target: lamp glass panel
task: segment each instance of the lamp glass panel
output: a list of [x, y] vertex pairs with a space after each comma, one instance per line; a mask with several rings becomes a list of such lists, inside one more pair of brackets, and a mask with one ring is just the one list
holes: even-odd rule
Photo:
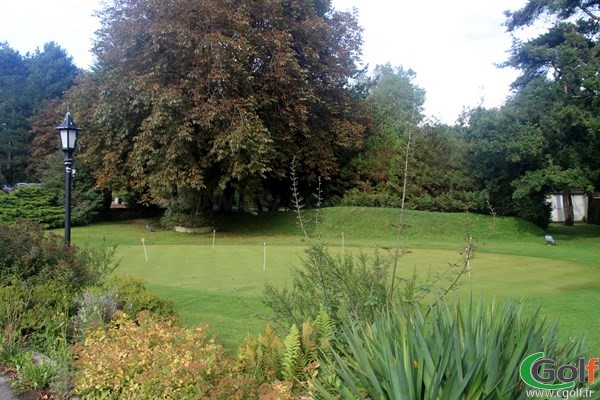
[[78, 131], [76, 130], [69, 130], [69, 148], [71, 149], [75, 149], [78, 135]]
[[77, 131], [73, 129], [62, 129], [60, 130], [61, 142], [62, 147], [64, 150], [69, 149], [74, 149], [76, 145], [77, 137]]
[[63, 149], [67, 149], [68, 147], [68, 130], [66, 129], [60, 129], [59, 132], [60, 133], [61, 145]]

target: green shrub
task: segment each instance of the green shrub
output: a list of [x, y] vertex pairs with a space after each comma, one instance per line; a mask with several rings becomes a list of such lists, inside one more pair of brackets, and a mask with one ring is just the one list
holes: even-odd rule
[[[66, 394], [69, 390], [71, 360], [66, 350], [73, 333], [74, 300], [77, 296], [76, 291], [57, 282], [51, 281], [36, 285], [16, 281], [10, 285], [0, 287], [0, 309], [7, 313], [0, 313], [0, 327], [2, 338], [2, 359], [14, 368], [17, 376], [17, 384], [22, 387], [43, 388], [49, 385], [54, 394]], [[51, 363], [33, 363], [29, 354], [31, 348], [53, 359]]]
[[[186, 205], [184, 200], [180, 200], [179, 202], [172, 203], [165, 211], [160, 220], [161, 226], [167, 229], [172, 229], [176, 226], [184, 226], [190, 228], [196, 228], [210, 226], [212, 225], [212, 220], [208, 213], [200, 211], [197, 209], [193, 209]], [[192, 204], [197, 204], [199, 200], [195, 199]], [[192, 194], [186, 192], [184, 196], [190, 195]]]
[[267, 282], [262, 300], [264, 304], [271, 308], [275, 314], [275, 322], [282, 326], [288, 327], [292, 325], [301, 326], [304, 321], [315, 320], [322, 307], [337, 324], [351, 314], [364, 321], [371, 321], [377, 310], [386, 305], [389, 294], [388, 279], [391, 267], [390, 260], [382, 257], [377, 253], [371, 259], [362, 254], [356, 262], [352, 256], [334, 257], [323, 243], [313, 242], [307, 248], [302, 268], [292, 267], [290, 271], [293, 279], [291, 288], [279, 288]]
[[27, 339], [27, 345], [46, 353], [53, 351], [57, 345], [66, 343], [71, 333], [71, 322], [74, 311], [74, 301], [77, 294], [72, 290], [59, 283], [53, 281], [49, 281], [43, 284], [24, 288], [28, 293], [24, 295], [28, 300], [27, 308], [21, 321], [21, 335]]
[[519, 366], [525, 357], [543, 350], [546, 357], [555, 360], [557, 365], [572, 363], [582, 355], [581, 339], [562, 344], [558, 341], [556, 324], [549, 325], [538, 319], [538, 313], [531, 315], [524, 312], [523, 308], [509, 301], [503, 309], [495, 305], [487, 306], [470, 304], [466, 307], [439, 304], [425, 317], [416, 309], [412, 314], [389, 310], [378, 315], [371, 325], [354, 321], [345, 325], [340, 340], [344, 345], [335, 350], [332, 357], [322, 359], [320, 374], [312, 383], [317, 398], [322, 399], [460, 399], [526, 399], [525, 387], [519, 379]]
[[486, 197], [483, 192], [449, 191], [439, 195], [433, 196], [426, 194], [418, 196], [410, 196], [407, 201], [407, 208], [427, 211], [452, 212], [466, 211], [464, 210], [475, 211], [487, 211], [487, 206]]
[[401, 207], [402, 201], [401, 195], [390, 194], [386, 193], [368, 192], [361, 191], [357, 189], [349, 189], [342, 199], [340, 205], [343, 206], [372, 207], [376, 207], [397, 208]]
[[[46, 165], [43, 176], [44, 187], [33, 186], [20, 188], [7, 195], [0, 195], [0, 223], [16, 223], [23, 220], [41, 224], [46, 228], [56, 228], [64, 226], [64, 216], [65, 208], [64, 201], [65, 179], [62, 164], [62, 152], [51, 155], [43, 161]], [[106, 203], [104, 194], [94, 189], [95, 181], [85, 170], [79, 168], [77, 178], [73, 182], [71, 197], [71, 222], [72, 226], [88, 224], [98, 218]]]
[[34, 352], [26, 352], [24, 353], [17, 353], [11, 360], [17, 374], [17, 378], [14, 384], [21, 388], [31, 388], [37, 390], [47, 388], [55, 374], [55, 364], [51, 361], [40, 358], [36, 361], [34, 359]]
[[[110, 196], [106, 196], [106, 192], [96, 191], [96, 181], [91, 175], [84, 165], [80, 164], [77, 167], [77, 172], [72, 181], [71, 200], [71, 222], [72, 226], [89, 224], [98, 218], [103, 210], [106, 211], [110, 203]], [[57, 226], [63, 226], [64, 220], [65, 178], [65, 170], [63, 162], [64, 156], [62, 151], [58, 151], [41, 159], [35, 167], [39, 172], [40, 181], [44, 183], [44, 188], [55, 197], [57, 205], [61, 207], [63, 217], [59, 218]]]
[[64, 224], [64, 206], [60, 204], [54, 193], [43, 188], [34, 187], [22, 187], [5, 196], [0, 196], [0, 223], [13, 223], [20, 220], [27, 220], [33, 222], [42, 224], [47, 227], [52, 228], [59, 227]]
[[146, 310], [163, 317], [171, 317], [176, 315], [176, 310], [172, 300], [161, 298], [145, 287], [143, 279], [121, 275], [114, 275], [101, 285], [88, 288], [82, 292], [77, 301], [77, 314], [75, 320], [76, 329], [78, 334], [82, 333], [89, 327], [98, 323], [108, 323], [115, 312], [121, 310], [133, 318], [140, 312]]
[[14, 225], [0, 224], [0, 285], [8, 285], [14, 280], [26, 282], [30, 285], [40, 284], [51, 280], [72, 288], [77, 288], [96, 282], [115, 267], [114, 262], [114, 249], [91, 251], [81, 250], [74, 246], [67, 246], [63, 238], [51, 234], [46, 236], [39, 225], [26, 222]]
[[24, 345], [46, 353], [54, 351], [57, 347], [65, 344], [72, 337], [74, 317], [76, 312], [75, 301], [83, 288], [98, 282], [116, 266], [114, 259], [114, 248], [107, 248], [90, 251], [80, 250], [74, 246], [66, 246], [61, 238], [50, 235], [46, 237], [40, 226], [25, 223], [18, 225], [0, 225], [0, 334], [3, 338], [3, 346], [9, 347]]
[[176, 316], [176, 309], [172, 300], [159, 297], [150, 290], [144, 286], [145, 280], [130, 276], [122, 275], [113, 275], [107, 282], [102, 285], [104, 289], [115, 293], [120, 305], [119, 309], [121, 309], [131, 317], [135, 317], [140, 312], [146, 310], [158, 315], [165, 317]]
[[9, 311], [0, 315], [0, 327], [6, 342], [15, 345], [23, 338], [27, 339], [28, 345], [41, 351], [50, 351], [56, 346], [58, 341], [65, 341], [69, 333], [71, 316], [73, 311], [74, 292], [52, 280], [43, 284], [31, 286], [18, 282], [8, 286], [0, 287], [0, 309]]
[[[415, 194], [407, 196], [406, 205], [407, 208], [427, 211], [436, 211], [453, 212], [469, 210], [474, 211], [478, 211], [487, 210], [486, 198], [482, 192], [450, 191], [435, 196], [427, 194], [415, 195]], [[341, 201], [342, 206], [378, 207], [395, 208], [401, 208], [402, 200], [401, 194], [390, 193], [376, 189], [371, 192], [367, 192], [356, 189], [350, 189], [346, 193]]]
[[83, 399], [190, 399], [194, 398], [237, 399], [259, 398], [262, 389], [255, 379], [246, 377], [239, 372], [234, 359], [226, 356], [222, 347], [207, 335], [207, 326], [198, 326], [192, 329], [178, 327], [172, 319], [159, 318], [146, 311], [138, 314], [136, 321], [123, 312], [117, 312], [113, 321], [107, 326], [98, 326], [87, 332], [85, 341], [74, 346], [72, 351], [76, 359], [74, 363], [74, 393]]
[[519, 217], [525, 220], [533, 223], [543, 229], [547, 229], [551, 221], [552, 206], [548, 204], [544, 195], [542, 193], [537, 195], [531, 195], [527, 198], [515, 199], [514, 203], [515, 207], [515, 214]]
[[15, 378], [12, 384], [20, 389], [34, 389], [38, 390], [42, 389], [51, 391], [54, 398], [67, 399], [70, 389], [70, 370], [73, 359], [68, 352], [68, 347], [63, 344], [55, 346], [56, 348], [47, 355], [42, 353], [13, 347], [10, 351], [3, 352], [2, 364], [13, 372]]
[[116, 291], [102, 287], [91, 287], [83, 291], [77, 299], [77, 313], [75, 317], [75, 334], [81, 336], [84, 331], [95, 324], [109, 323], [112, 317], [122, 306], [122, 302], [119, 301]]
[[16, 347], [22, 336], [22, 324], [21, 322], [29, 304], [29, 297], [23, 287], [19, 285], [12, 285], [14, 286], [0, 287], [0, 328], [2, 335], [2, 353], [9, 352]]

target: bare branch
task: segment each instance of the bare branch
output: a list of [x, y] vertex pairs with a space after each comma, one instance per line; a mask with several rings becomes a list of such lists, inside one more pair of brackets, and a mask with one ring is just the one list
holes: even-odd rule
[[593, 19], [597, 21], [600, 21], [600, 16], [598, 16], [594, 14], [587, 8], [581, 5], [578, 5], [577, 7], [586, 14]]

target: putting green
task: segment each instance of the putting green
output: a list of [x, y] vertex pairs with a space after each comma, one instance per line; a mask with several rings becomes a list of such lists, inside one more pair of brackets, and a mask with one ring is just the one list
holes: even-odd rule
[[[212, 325], [218, 337], [227, 347], [236, 348], [247, 333], [255, 334], [264, 330], [268, 311], [259, 300], [266, 281], [282, 286], [290, 281], [289, 266], [301, 264], [304, 246], [266, 245], [266, 258], [263, 244], [237, 244], [235, 240], [217, 243], [213, 250], [210, 238], [195, 243], [164, 245], [146, 241], [147, 262], [142, 244], [118, 247], [118, 253], [123, 258], [117, 272], [143, 278], [159, 294], [173, 299], [182, 318], [188, 324], [206, 322]], [[585, 333], [592, 349], [600, 349], [600, 341], [595, 333], [600, 331], [600, 319], [588, 317], [592, 299], [600, 293], [600, 275], [596, 266], [549, 258], [479, 253], [470, 262], [470, 279], [467, 273], [461, 278], [459, 291], [451, 294], [452, 298], [484, 295], [485, 299], [522, 299], [533, 308], [543, 302], [543, 313], [553, 319], [560, 317], [563, 336]], [[447, 269], [449, 264], [462, 262], [462, 255], [457, 251], [430, 249], [414, 249], [399, 260], [398, 276], [410, 277], [414, 268], [423, 279], [430, 272], [441, 272]], [[344, 253], [358, 255], [361, 250], [347, 247]], [[330, 249], [335, 253], [341, 254], [340, 247]], [[368, 254], [375, 250], [364, 249]], [[547, 251], [559, 251], [557, 247]]]

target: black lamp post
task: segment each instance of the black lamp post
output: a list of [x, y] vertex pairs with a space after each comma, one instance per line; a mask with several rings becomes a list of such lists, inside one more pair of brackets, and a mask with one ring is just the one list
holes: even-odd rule
[[68, 246], [71, 242], [70, 235], [71, 187], [71, 183], [73, 171], [73, 155], [76, 145], [78, 134], [81, 129], [75, 124], [68, 109], [65, 118], [61, 124], [57, 127], [55, 129], [59, 131], [62, 148], [64, 154], [65, 176], [65, 241]]

